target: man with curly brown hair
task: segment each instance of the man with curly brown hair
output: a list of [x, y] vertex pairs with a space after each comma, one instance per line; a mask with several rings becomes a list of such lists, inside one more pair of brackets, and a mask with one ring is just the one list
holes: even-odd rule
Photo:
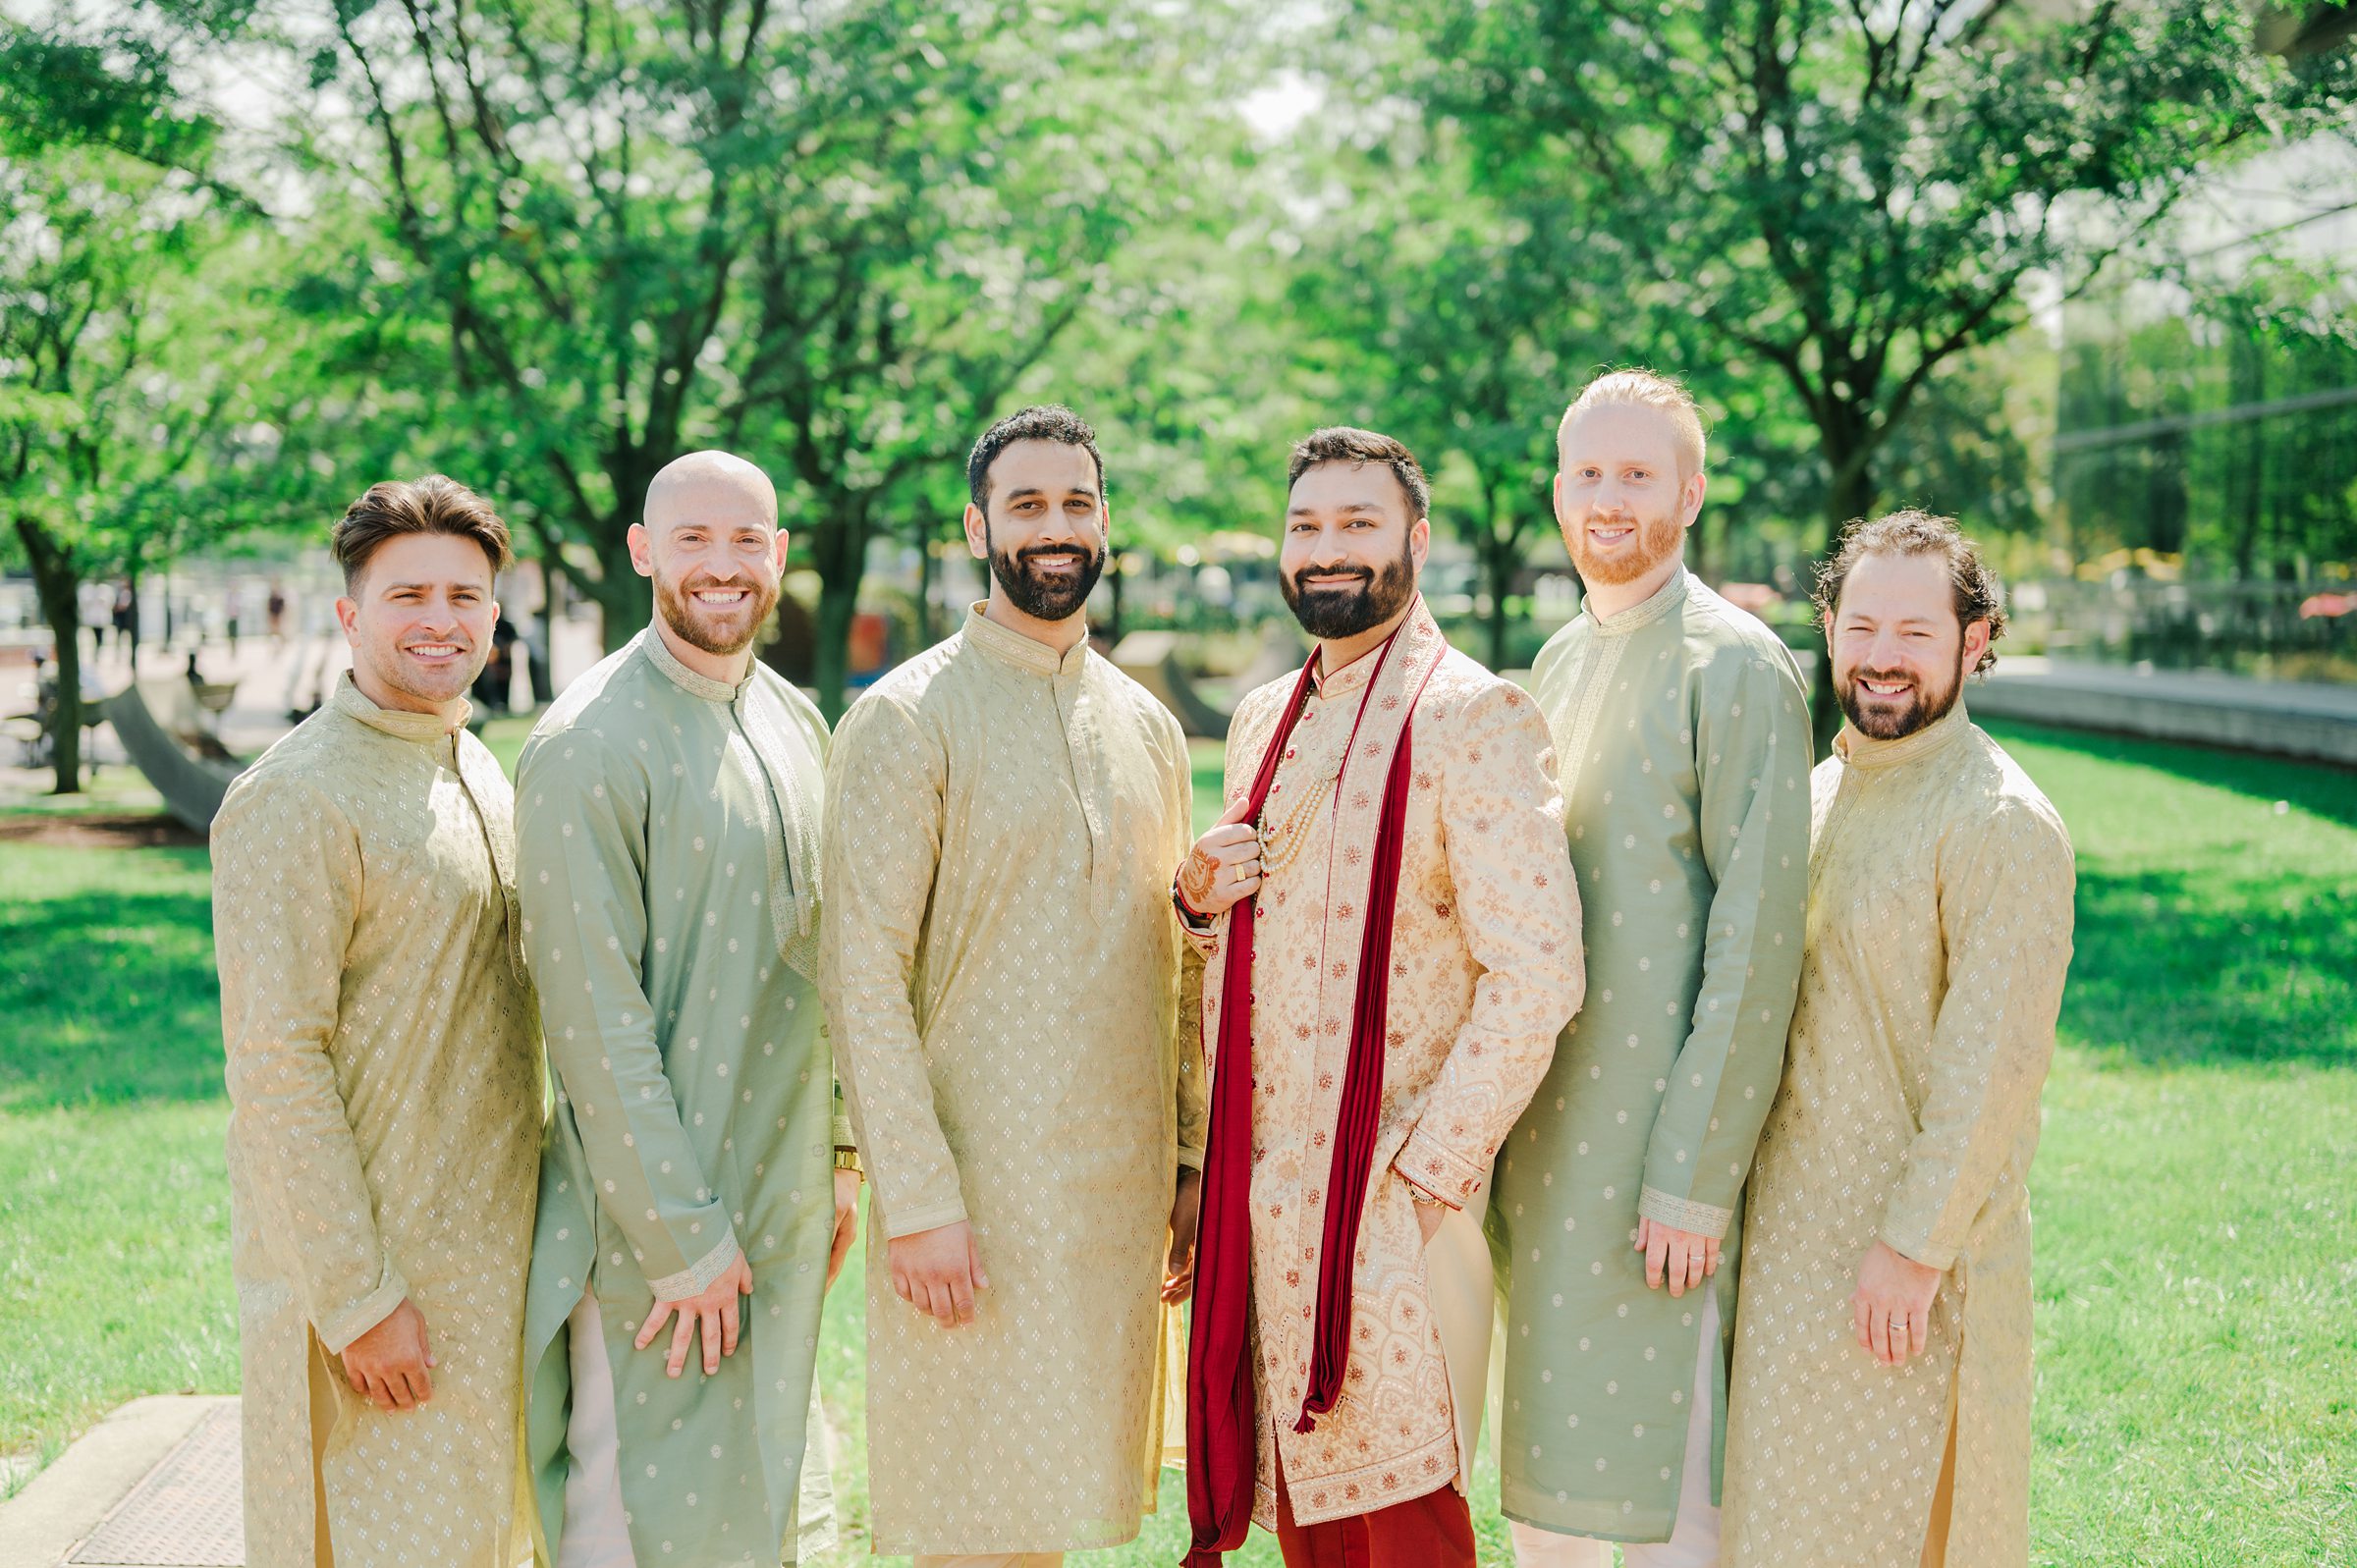
[[1729, 1393], [1723, 1545], [1731, 1568], [1802, 1562], [1862, 1568], [2026, 1564], [2031, 1379], [2031, 1256], [2026, 1185], [2070, 946], [2074, 874], [2071, 844], [2052, 805], [1996, 742], [1970, 723], [1960, 698], [1965, 675], [1987, 669], [2005, 621], [1994, 576], [1952, 521], [1910, 510], [1852, 527], [1824, 573], [1817, 594], [1845, 727], [1813, 776], [1808, 937], [1782, 1084], [1768, 1116], [1748, 1188], [1749, 1245]]

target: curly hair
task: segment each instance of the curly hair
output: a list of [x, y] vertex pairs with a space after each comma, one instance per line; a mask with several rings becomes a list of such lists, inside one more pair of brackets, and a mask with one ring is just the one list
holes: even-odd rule
[[1407, 502], [1411, 520], [1427, 516], [1430, 505], [1430, 486], [1425, 472], [1408, 448], [1395, 438], [1355, 427], [1335, 426], [1318, 429], [1295, 444], [1288, 458], [1288, 487], [1312, 466], [1330, 462], [1347, 462], [1354, 466], [1371, 462], [1383, 463], [1391, 469]]
[[1029, 406], [995, 422], [978, 440], [968, 456], [967, 470], [970, 500], [976, 509], [986, 511], [990, 489], [989, 468], [1009, 445], [1025, 440], [1051, 441], [1078, 447], [1089, 453], [1095, 467], [1101, 500], [1104, 487], [1104, 466], [1093, 429], [1074, 412], [1062, 405]]
[[1819, 569], [1812, 599], [1822, 615], [1834, 616], [1850, 571], [1866, 556], [1940, 555], [1946, 563], [1960, 628], [1982, 620], [1990, 626], [1990, 642], [1972, 673], [1984, 673], [1997, 663], [1995, 645], [2007, 627], [2001, 585], [1982, 558], [1976, 543], [1962, 533], [1954, 519], [1908, 508], [1871, 520], [1857, 519], [1845, 527], [1832, 555]]

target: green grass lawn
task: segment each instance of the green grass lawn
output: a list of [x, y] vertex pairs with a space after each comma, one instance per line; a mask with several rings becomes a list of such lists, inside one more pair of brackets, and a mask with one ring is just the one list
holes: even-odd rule
[[[2040, 1325], [2034, 1550], [2040, 1563], [2275, 1565], [2357, 1561], [2357, 777], [2323, 769], [2014, 726], [1993, 727], [2060, 807], [2080, 850], [2077, 948], [2035, 1184]], [[236, 1387], [222, 1157], [218, 1029], [201, 849], [54, 847], [0, 840], [0, 1450], [48, 1454], [117, 1401], [150, 1391]], [[835, 1421], [848, 1565], [864, 1560], [860, 1305], [853, 1273], [831, 1300], [820, 1364]], [[1184, 1531], [1177, 1476], [1166, 1473], [1163, 1511], [1135, 1546], [1088, 1559], [1109, 1565], [1171, 1564]], [[1487, 1456], [1475, 1490], [1488, 1560], [1507, 1562]], [[1197, 747], [1198, 820], [1216, 815], [1218, 748]], [[511, 764], [521, 727], [501, 725], [487, 738]], [[1274, 1564], [1274, 1547], [1258, 1536], [1244, 1562]]]

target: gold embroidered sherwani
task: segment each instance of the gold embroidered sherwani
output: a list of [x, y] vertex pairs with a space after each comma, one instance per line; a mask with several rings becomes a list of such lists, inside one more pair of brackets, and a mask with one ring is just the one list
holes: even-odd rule
[[[1916, 1568], [1952, 1418], [1956, 1466], [1946, 1562], [1966, 1568], [2026, 1564], [2031, 1379], [2031, 1245], [2026, 1186], [2071, 942], [2074, 858], [2063, 825], [2041, 791], [1959, 706], [1934, 725], [1898, 741], [1869, 741], [1846, 730], [1812, 779], [1813, 831], [1806, 954], [1782, 1085], [1770, 1113], [1749, 1186], [1750, 1235], [1729, 1397], [1725, 1541], [1730, 1567]], [[1929, 1352], [1891, 1370], [1855, 1342], [1851, 1304], [1859, 1261], [1879, 1237], [1904, 1256], [1947, 1271], [1931, 1309]]]
[[[529, 1552], [529, 1509], [519, 1493], [520, 1332], [532, 1224], [541, 1100], [534, 1009], [517, 941], [511, 790], [490, 753], [464, 729], [465, 701], [440, 716], [379, 710], [345, 676], [331, 702], [272, 747], [233, 784], [212, 829], [214, 911], [231, 1105], [228, 1156], [242, 1346], [247, 1561], [255, 1568], [305, 1568], [331, 1551], [339, 1568], [505, 1565]], [[433, 1367], [430, 1404], [384, 1413], [349, 1385], [338, 1357], [406, 1298], [423, 1315]]]
[[[1401, 1173], [1449, 1204], [1477, 1210], [1495, 1153], [1544, 1075], [1559, 1033], [1582, 998], [1580, 916], [1547, 727], [1534, 699], [1460, 653], [1444, 648], [1421, 694], [1377, 692], [1374, 706], [1412, 701], [1412, 777], [1397, 897], [1379, 1129], [1358, 1235], [1347, 1369], [1337, 1404], [1307, 1433], [1294, 1431], [1310, 1370], [1325, 1185], [1345, 1064], [1363, 917], [1351, 901], [1329, 902], [1328, 883], [1368, 856], [1392, 751], [1363, 737], [1338, 792], [1336, 782], [1378, 654], [1315, 679], [1263, 811], [1263, 826], [1293, 823], [1259, 892], [1254, 942], [1251, 1240], [1257, 1460], [1255, 1521], [1274, 1529], [1276, 1466], [1282, 1463], [1293, 1518], [1303, 1525], [1369, 1512], [1449, 1487], [1465, 1456], [1453, 1381], [1477, 1413], [1482, 1368], [1447, 1365], [1411, 1188]], [[1226, 801], [1243, 800], [1294, 684], [1292, 676], [1253, 690], [1238, 707], [1227, 747]], [[1402, 628], [1394, 659], [1428, 664], [1441, 635], [1419, 600]], [[1216, 1042], [1227, 916], [1206, 937], [1205, 1038]], [[1290, 815], [1305, 790], [1322, 797], [1306, 820]]]
[[[986, 619], [977, 606], [957, 635], [893, 672], [844, 717], [831, 755], [824, 864], [831, 899], [821, 941], [821, 983], [846, 1096], [873, 1191], [866, 1261], [870, 1479], [876, 1551], [949, 1554], [1057, 1551], [1125, 1542], [1154, 1504], [1168, 1366], [1161, 1285], [1178, 1168], [1201, 1165], [1205, 1106], [1193, 995], [1181, 1004], [1181, 965], [1196, 966], [1178, 937], [1169, 879], [1191, 843], [1191, 769], [1181, 730], [1162, 704], [1081, 642], [1064, 654]], [[946, 1329], [892, 1291], [887, 1240], [968, 1220], [988, 1282], [971, 1325]]]

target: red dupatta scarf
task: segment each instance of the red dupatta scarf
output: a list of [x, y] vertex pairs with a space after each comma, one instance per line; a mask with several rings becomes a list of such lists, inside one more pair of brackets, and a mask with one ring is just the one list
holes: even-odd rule
[[[1336, 781], [1333, 842], [1362, 841], [1351, 819], [1374, 815], [1365, 897], [1352, 898], [1345, 867], [1329, 894], [1330, 909], [1364, 909], [1345, 1071], [1336, 1114], [1336, 1133], [1321, 1238], [1310, 1378], [1294, 1429], [1307, 1433], [1339, 1397], [1347, 1361], [1355, 1246], [1377, 1133], [1383, 1081], [1392, 932], [1412, 764], [1411, 709], [1448, 645], [1419, 597], [1377, 656]], [[1223, 1553], [1241, 1547], [1250, 1525], [1256, 1467], [1254, 1373], [1249, 1361], [1252, 1020], [1251, 989], [1256, 898], [1246, 898], [1231, 911], [1219, 987], [1210, 1114], [1187, 1375], [1187, 1492], [1192, 1541], [1184, 1568], [1218, 1568]], [[1305, 664], [1253, 778], [1247, 820], [1258, 821], [1318, 666], [1315, 652]], [[1364, 783], [1379, 768], [1384, 780], [1379, 800]]]

